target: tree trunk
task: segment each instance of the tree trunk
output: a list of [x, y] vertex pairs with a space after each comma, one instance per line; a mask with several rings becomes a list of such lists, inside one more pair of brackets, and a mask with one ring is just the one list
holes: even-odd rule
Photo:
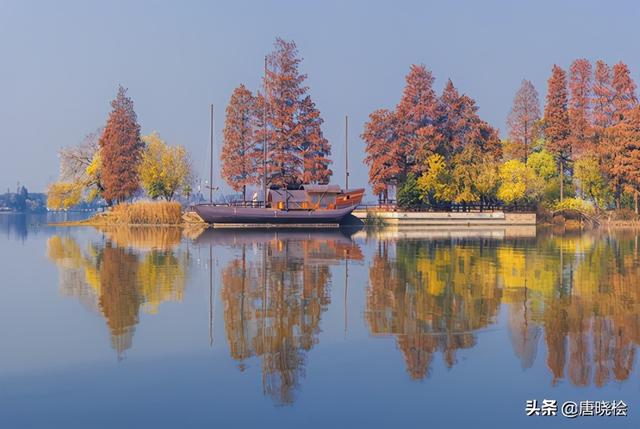
[[637, 216], [639, 214], [638, 199], [638, 192], [637, 190], [634, 194], [634, 200], [635, 212]]
[[560, 200], [562, 203], [564, 196], [564, 174], [563, 163], [561, 159], [559, 162], [559, 168], [560, 188]]
[[246, 205], [246, 185], [243, 185], [243, 206]]

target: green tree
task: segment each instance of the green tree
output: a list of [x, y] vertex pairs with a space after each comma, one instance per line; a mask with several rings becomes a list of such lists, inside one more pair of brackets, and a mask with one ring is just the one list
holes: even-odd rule
[[417, 181], [415, 176], [413, 173], [409, 173], [405, 181], [400, 189], [399, 189], [397, 197], [397, 203], [400, 208], [414, 208], [420, 205], [422, 201], [420, 189], [418, 187]]

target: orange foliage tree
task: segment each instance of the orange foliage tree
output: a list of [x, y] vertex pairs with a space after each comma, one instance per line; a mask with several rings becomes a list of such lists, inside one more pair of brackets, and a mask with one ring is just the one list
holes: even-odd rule
[[255, 128], [256, 103], [252, 94], [243, 84], [235, 89], [227, 106], [226, 111], [225, 126], [223, 132], [224, 141], [221, 154], [222, 168], [222, 176], [235, 192], [242, 190], [243, 201], [246, 201], [246, 186], [259, 183], [258, 166], [261, 156], [260, 148], [256, 139]]
[[106, 126], [99, 141], [102, 159], [102, 181], [104, 189], [103, 196], [109, 205], [121, 202], [132, 196], [133, 193], [139, 189], [138, 168], [144, 146], [140, 137], [140, 129], [134, 109], [132, 99], [126, 95], [126, 89], [120, 85], [116, 98], [111, 103], [113, 109], [109, 116]]
[[477, 114], [478, 107], [472, 98], [464, 94], [460, 95], [450, 79], [448, 81], [438, 102], [438, 123], [435, 140], [440, 141], [438, 145], [440, 152], [436, 150], [448, 160], [468, 147], [473, 147], [495, 159], [499, 158], [501, 154], [501, 147], [497, 131], [484, 121]]
[[387, 201], [389, 190], [403, 183], [409, 173], [423, 174], [428, 168], [427, 159], [434, 154], [441, 154], [445, 159], [449, 159], [471, 146], [496, 158], [501, 155], [501, 148], [497, 132], [477, 115], [477, 107], [474, 100], [466, 95], [460, 95], [451, 82], [448, 82], [441, 97], [437, 97], [432, 87], [434, 78], [424, 65], [412, 65], [406, 79], [406, 84], [400, 101], [395, 110], [378, 109], [371, 114], [361, 136], [366, 144], [366, 154], [365, 161], [369, 168], [369, 181], [381, 201]]
[[373, 188], [373, 193], [379, 197], [379, 201], [387, 201], [390, 186], [395, 185], [403, 169], [402, 157], [395, 142], [396, 141], [395, 130], [396, 130], [394, 113], [386, 109], [379, 109], [369, 115], [369, 120], [365, 125], [364, 131], [361, 138], [366, 142], [366, 153], [365, 162], [369, 168], [369, 182]]
[[517, 154], [526, 161], [531, 150], [531, 146], [535, 137], [535, 124], [540, 118], [540, 110], [538, 94], [533, 84], [529, 81], [524, 79], [514, 97], [513, 105], [507, 120], [509, 139], [521, 149]]
[[434, 79], [430, 71], [423, 65], [412, 65], [406, 79], [406, 84], [400, 101], [396, 108], [395, 115], [396, 120], [395, 124], [396, 128], [394, 144], [401, 164], [402, 172], [405, 177], [411, 168], [419, 168], [420, 163], [416, 165], [417, 158], [426, 160], [428, 153], [434, 150], [431, 137], [434, 133], [436, 122], [437, 96], [432, 87]]
[[325, 184], [329, 182], [332, 172], [328, 165], [332, 162], [328, 157], [331, 152], [331, 148], [326, 138], [324, 138], [320, 125], [324, 122], [320, 115], [319, 111], [309, 96], [306, 96], [301, 102], [299, 115], [300, 125], [300, 134], [301, 142], [300, 149], [303, 161], [302, 183], [316, 183]]
[[[268, 176], [271, 184], [281, 186], [293, 185], [305, 182], [316, 182], [325, 183], [332, 173], [327, 167], [329, 162], [330, 146], [323, 136], [321, 128], [322, 120], [319, 112], [307, 94], [308, 88], [304, 85], [307, 75], [299, 72], [299, 66], [302, 60], [299, 55], [295, 42], [276, 38], [274, 51], [268, 55], [266, 75], [264, 80], [266, 107], [266, 138], [268, 142], [269, 154]], [[260, 131], [259, 136], [265, 138], [264, 134]]]
[[577, 59], [570, 65], [569, 86], [570, 96], [568, 110], [571, 138], [572, 151], [577, 154], [583, 154], [593, 151], [590, 138], [590, 101], [591, 90], [592, 70], [591, 63], [585, 59]]
[[620, 208], [620, 200], [622, 191], [625, 190], [634, 196], [635, 208], [636, 213], [638, 213], [638, 194], [640, 191], [640, 107], [637, 106], [625, 112], [623, 120], [606, 130], [605, 135], [605, 139], [610, 154], [607, 164], [607, 170], [612, 188], [613, 188], [617, 208]]
[[548, 89], [544, 115], [545, 134], [547, 141], [547, 149], [554, 154], [558, 162], [558, 166], [560, 175], [560, 201], [564, 196], [564, 172], [571, 155], [569, 118], [568, 115], [568, 100], [566, 76], [566, 72], [556, 65], [553, 65], [552, 74], [548, 81]]

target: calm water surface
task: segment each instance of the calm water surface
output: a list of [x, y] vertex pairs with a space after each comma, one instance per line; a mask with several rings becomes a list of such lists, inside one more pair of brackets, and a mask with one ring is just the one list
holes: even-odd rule
[[[636, 354], [640, 340], [640, 237], [634, 232], [561, 235], [527, 229], [400, 231], [239, 232], [141, 228], [98, 229], [49, 227], [44, 217], [1, 214], [0, 219], [0, 345], [0, 428], [224, 427], [640, 427], [640, 376]], [[525, 401], [530, 399], [626, 401], [629, 417], [525, 417]]]

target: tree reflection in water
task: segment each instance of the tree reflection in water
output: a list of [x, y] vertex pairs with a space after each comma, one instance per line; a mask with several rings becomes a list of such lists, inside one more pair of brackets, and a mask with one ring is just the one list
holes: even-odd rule
[[294, 234], [275, 234], [259, 237], [256, 256], [251, 259], [249, 249], [254, 249], [255, 244], [239, 239], [232, 246], [238, 250], [239, 256], [230, 262], [222, 271], [222, 288], [221, 295], [224, 306], [225, 330], [232, 358], [239, 362], [240, 369], [244, 370], [246, 360], [252, 357], [259, 357], [261, 361], [263, 391], [279, 404], [292, 404], [304, 373], [306, 354], [318, 341], [321, 316], [330, 303], [330, 293], [331, 275], [329, 267], [343, 260], [361, 260], [363, 256], [357, 244], [343, 236], [330, 234], [314, 240]]
[[78, 298], [83, 304], [101, 313], [106, 320], [110, 332], [112, 345], [120, 360], [131, 346], [133, 334], [138, 321], [140, 309], [152, 314], [157, 312], [160, 304], [167, 301], [181, 301], [184, 293], [188, 253], [172, 249], [180, 240], [180, 229], [164, 228], [121, 228], [105, 230], [105, 240], [88, 244], [83, 250], [73, 237], [55, 235], [49, 238], [47, 245], [47, 255], [59, 268], [61, 294]]
[[474, 347], [476, 340], [474, 331], [485, 327], [495, 319], [501, 301], [501, 290], [496, 287], [496, 265], [486, 263], [495, 253], [495, 248], [483, 244], [468, 246], [463, 243], [436, 241], [412, 241], [379, 242], [377, 251], [371, 264], [366, 316], [371, 332], [375, 335], [394, 335], [405, 359], [408, 373], [412, 379], [421, 379], [427, 376], [435, 353], [442, 353], [446, 366], [451, 367], [456, 363], [456, 350]]
[[[544, 235], [528, 239], [459, 238], [441, 239], [382, 239], [375, 242], [369, 266], [365, 319], [371, 334], [395, 336], [410, 379], [424, 379], [432, 372], [434, 358], [440, 354], [448, 369], [457, 364], [460, 350], [473, 348], [482, 338], [478, 332], [494, 324], [503, 304], [513, 352], [525, 370], [543, 358], [553, 384], [566, 380], [576, 386], [601, 385], [630, 378], [640, 337], [640, 264], [637, 232], [616, 234]], [[279, 404], [292, 404], [305, 372], [307, 354], [318, 341], [322, 317], [331, 302], [331, 266], [346, 261], [365, 259], [357, 243], [339, 233], [308, 234], [298, 233], [226, 233], [210, 231], [194, 241], [232, 248], [233, 259], [222, 268], [221, 297], [224, 309], [225, 332], [231, 356], [243, 371], [249, 358], [257, 358], [261, 364], [263, 392]], [[177, 249], [181, 231], [144, 229], [103, 230], [104, 238], [81, 247], [71, 236], [51, 236], [46, 255], [59, 266], [61, 294], [74, 297], [103, 315], [119, 358], [130, 346], [141, 310], [155, 314], [162, 302], [183, 300], [189, 252]]]
[[624, 381], [631, 373], [640, 334], [640, 266], [638, 256], [638, 237], [636, 233], [610, 235], [542, 236], [535, 240], [489, 241], [485, 240], [381, 241], [371, 263], [366, 318], [373, 335], [394, 335], [405, 358], [408, 373], [413, 380], [428, 377], [434, 354], [441, 353], [447, 367], [456, 364], [456, 350], [473, 347], [477, 339], [477, 331], [495, 322], [500, 303], [507, 304], [509, 333], [515, 354], [526, 369], [534, 364], [541, 337], [546, 345], [546, 362], [554, 384], [566, 377], [575, 386], [595, 385], [602, 386], [611, 380]]

